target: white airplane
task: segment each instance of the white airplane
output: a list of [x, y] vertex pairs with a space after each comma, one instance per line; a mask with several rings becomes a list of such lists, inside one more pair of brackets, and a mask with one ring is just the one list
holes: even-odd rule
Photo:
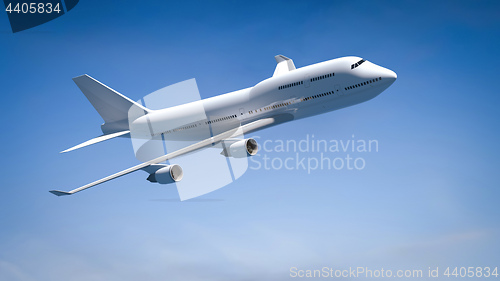
[[[151, 110], [135, 102], [87, 75], [76, 77], [74, 81], [105, 121], [101, 126], [103, 135], [63, 151], [66, 152], [117, 137], [144, 136], [144, 138], [160, 135], [166, 140], [194, 140], [198, 142], [75, 189], [68, 192], [55, 190], [49, 191], [58, 196], [69, 195], [141, 169], [149, 173], [148, 181], [164, 184], [180, 181], [183, 177], [183, 171], [178, 164], [169, 165], [161, 163], [200, 149], [220, 144], [222, 156], [240, 158], [254, 156], [259, 148], [255, 139], [234, 139], [236, 137], [283, 123], [339, 109], [367, 101], [377, 96], [390, 86], [397, 78], [396, 73], [358, 57], [344, 57], [315, 64], [296, 69], [292, 60], [282, 55], [275, 56], [277, 63], [273, 76], [260, 82], [252, 87], [201, 100], [159, 110]], [[132, 116], [131, 108], [138, 109], [142, 114]], [[204, 113], [202, 120], [197, 113], [201, 107]], [[212, 133], [207, 139], [207, 129]]]

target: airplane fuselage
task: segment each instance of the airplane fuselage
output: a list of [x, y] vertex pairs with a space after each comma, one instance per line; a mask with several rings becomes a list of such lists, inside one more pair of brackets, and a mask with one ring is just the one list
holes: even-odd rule
[[252, 87], [193, 102], [152, 112], [135, 120], [131, 124], [131, 132], [135, 128], [135, 136], [143, 134], [145, 138], [162, 135], [165, 140], [200, 140], [237, 127], [261, 119], [271, 117], [281, 120], [273, 125], [289, 121], [308, 117], [357, 104], [374, 98], [391, 85], [396, 79], [396, 74], [392, 71], [357, 57], [343, 57], [295, 69], [286, 73], [266, 79]]

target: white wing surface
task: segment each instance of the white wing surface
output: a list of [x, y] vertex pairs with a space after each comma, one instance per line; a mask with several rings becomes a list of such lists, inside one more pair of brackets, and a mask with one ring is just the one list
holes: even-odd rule
[[56, 190], [51, 190], [50, 192], [58, 196], [70, 195], [83, 190], [105, 182], [122, 176], [144, 168], [153, 164], [157, 164], [174, 158], [212, 145], [218, 143], [223, 140], [233, 138], [258, 129], [271, 125], [276, 122], [275, 118], [264, 118], [245, 125], [239, 128], [233, 129], [191, 145], [173, 152], [135, 166], [111, 175], [78, 188], [75, 189], [68, 192]]

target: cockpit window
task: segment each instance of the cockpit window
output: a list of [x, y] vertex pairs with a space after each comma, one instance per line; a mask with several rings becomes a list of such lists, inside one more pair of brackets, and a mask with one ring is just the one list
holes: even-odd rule
[[363, 63], [364, 62], [366, 61], [363, 59], [362, 59], [356, 63], [351, 65], [351, 69], [353, 69], [357, 67]]

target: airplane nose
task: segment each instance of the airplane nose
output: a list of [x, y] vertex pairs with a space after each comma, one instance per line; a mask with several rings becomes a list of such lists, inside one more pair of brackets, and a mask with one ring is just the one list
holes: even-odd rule
[[388, 85], [386, 84], [391, 85], [397, 78], [397, 74], [393, 71], [387, 68], [371, 63], [367, 61], [363, 66], [365, 67], [366, 71], [365, 75], [368, 77], [381, 78], [383, 84]]
[[397, 74], [393, 71], [389, 69], [385, 68], [382, 68], [381, 74], [380, 74], [383, 79], [383, 80], [388, 81], [392, 84], [397, 78]]
[[390, 70], [387, 71], [389, 71], [388, 78], [393, 80], [393, 82], [397, 79], [397, 75], [394, 71]]

